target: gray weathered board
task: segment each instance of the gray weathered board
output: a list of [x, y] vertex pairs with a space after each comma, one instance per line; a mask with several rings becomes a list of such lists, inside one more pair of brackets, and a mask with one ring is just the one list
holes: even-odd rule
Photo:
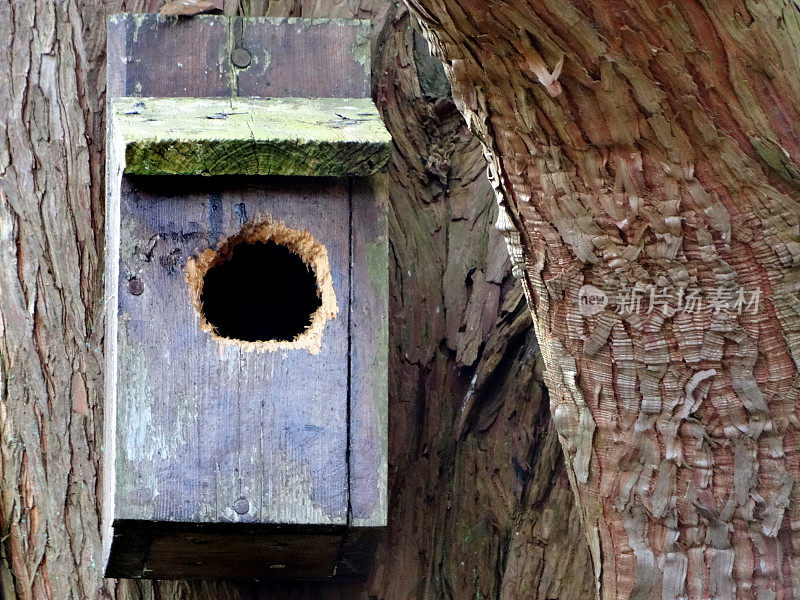
[[[370, 22], [347, 19], [235, 18], [201, 15], [190, 18], [159, 18], [151, 14], [119, 14], [110, 16], [108, 43], [108, 96], [213, 97], [243, 97], [364, 98], [370, 96]], [[231, 63], [230, 56], [236, 46], [245, 47], [253, 57], [249, 67], [241, 69]]]
[[[108, 576], [180, 579], [261, 576], [315, 578], [362, 575], [374, 536], [386, 522], [388, 246], [383, 177], [135, 176], [122, 174], [125, 154], [109, 151], [107, 273], [107, 408], [104, 509], [104, 544]], [[366, 98], [369, 91], [368, 23], [356, 21], [207, 17], [161, 20], [151, 15], [113, 15], [109, 21], [108, 96], [171, 97], [228, 96]], [[185, 278], [187, 259], [207, 248], [215, 248], [244, 224], [268, 216], [296, 229], [306, 229], [327, 248], [340, 316], [326, 323], [319, 355], [299, 350], [258, 353], [219, 343], [200, 330]], [[247, 70], [232, 67], [229, 58], [233, 46], [246, 46], [254, 58]]]

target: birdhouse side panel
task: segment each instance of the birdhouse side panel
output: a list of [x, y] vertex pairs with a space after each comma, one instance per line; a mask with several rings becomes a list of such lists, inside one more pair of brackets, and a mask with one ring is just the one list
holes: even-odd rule
[[350, 466], [351, 525], [355, 527], [382, 527], [387, 521], [388, 421], [388, 262], [389, 258], [387, 210], [388, 206], [388, 184], [385, 175], [376, 175], [369, 178], [352, 178], [352, 223], [351, 355]]

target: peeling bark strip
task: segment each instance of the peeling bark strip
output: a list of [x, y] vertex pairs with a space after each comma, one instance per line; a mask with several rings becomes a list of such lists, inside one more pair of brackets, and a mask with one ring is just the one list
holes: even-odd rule
[[[599, 591], [603, 598], [800, 598], [800, 501], [789, 502], [798, 496], [798, 363], [800, 359], [800, 128], [800, 11], [794, 2], [607, 0], [486, 3], [445, 0], [406, 0], [445, 66], [457, 105], [484, 145], [515, 270], [522, 277], [543, 348], [554, 415], [598, 569]], [[636, 287], [696, 290], [705, 298], [742, 289], [763, 291], [758, 311], [685, 311], [673, 300], [666, 316], [660, 308], [581, 315], [577, 295], [584, 284], [612, 292]]]

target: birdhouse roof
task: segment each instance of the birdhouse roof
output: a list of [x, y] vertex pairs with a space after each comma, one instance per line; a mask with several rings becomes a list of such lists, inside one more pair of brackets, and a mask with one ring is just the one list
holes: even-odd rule
[[370, 99], [307, 98], [151, 98], [123, 97], [111, 99], [110, 108], [113, 115], [110, 136], [117, 152], [124, 155], [124, 173], [140, 175], [243, 175], [364, 176], [372, 174], [386, 164], [391, 154], [391, 139]]

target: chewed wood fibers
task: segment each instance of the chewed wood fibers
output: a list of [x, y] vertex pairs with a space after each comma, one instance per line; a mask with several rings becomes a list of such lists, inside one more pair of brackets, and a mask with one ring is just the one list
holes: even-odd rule
[[[247, 351], [269, 352], [278, 350], [305, 349], [314, 355], [320, 352], [324, 327], [327, 320], [335, 318], [339, 313], [332, 280], [327, 251], [323, 244], [316, 242], [308, 231], [292, 229], [281, 223], [267, 220], [259, 223], [247, 223], [239, 233], [226, 240], [217, 251], [209, 248], [187, 262], [187, 280], [191, 297], [198, 314], [200, 328], [222, 343], [237, 346]], [[316, 278], [321, 305], [311, 316], [310, 325], [293, 339], [288, 341], [275, 340], [247, 341], [223, 336], [207, 319], [204, 312], [202, 295], [204, 278], [210, 269], [229, 260], [235, 247], [241, 243], [272, 242], [286, 247], [301, 258], [312, 270]], [[254, 278], [260, 273], [253, 273]]]

